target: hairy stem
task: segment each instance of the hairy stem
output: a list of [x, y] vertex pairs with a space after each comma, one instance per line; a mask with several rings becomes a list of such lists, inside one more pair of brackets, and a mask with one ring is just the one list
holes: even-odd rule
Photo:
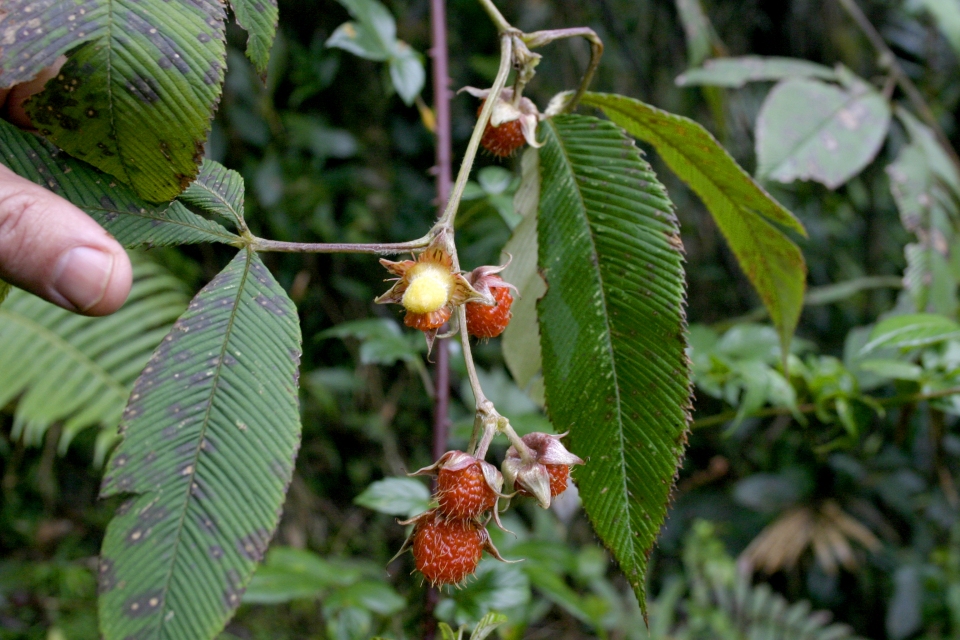
[[604, 48], [602, 41], [592, 29], [585, 27], [539, 31], [524, 35], [521, 40], [531, 48], [538, 48], [559, 39], [575, 37], [583, 37], [589, 42], [591, 49], [591, 56], [590, 61], [576, 92], [570, 100], [564, 107], [563, 112], [569, 112], [573, 110], [587, 89], [599, 64]]
[[398, 243], [373, 243], [365, 244], [343, 243], [309, 243], [287, 242], [254, 237], [248, 246], [253, 250], [259, 252], [314, 253], [361, 253], [381, 255], [399, 254], [426, 248], [433, 240], [436, 235], [432, 229], [427, 235], [415, 240]]

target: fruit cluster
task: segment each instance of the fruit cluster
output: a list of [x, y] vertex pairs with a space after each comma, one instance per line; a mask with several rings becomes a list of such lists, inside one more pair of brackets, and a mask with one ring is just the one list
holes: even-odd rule
[[[541, 433], [531, 433], [521, 439], [520, 448], [511, 445], [503, 462], [503, 473], [493, 465], [461, 451], [448, 451], [434, 464], [410, 475], [432, 475], [436, 477], [435, 507], [401, 524], [413, 524], [414, 528], [397, 555], [412, 547], [416, 569], [433, 585], [458, 584], [474, 573], [485, 550], [498, 560], [505, 561], [491, 541], [486, 526], [492, 517], [499, 526], [499, 499], [517, 495], [534, 496], [543, 507], [548, 507], [551, 499], [567, 489], [570, 466], [584, 461], [567, 451], [559, 441], [560, 436]], [[502, 493], [505, 477], [516, 492], [507, 496]]]

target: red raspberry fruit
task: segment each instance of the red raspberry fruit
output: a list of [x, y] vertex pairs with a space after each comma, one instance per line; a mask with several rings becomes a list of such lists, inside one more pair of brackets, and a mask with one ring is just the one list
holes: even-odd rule
[[490, 276], [490, 289], [496, 301], [496, 305], [490, 306], [475, 302], [468, 302], [465, 308], [468, 334], [475, 337], [487, 339], [499, 336], [505, 329], [509, 323], [512, 316], [510, 309], [513, 301], [513, 297], [508, 287], [504, 286], [498, 286], [496, 282], [503, 282], [499, 276]]
[[[512, 120], [502, 123], [496, 127], [488, 122], [480, 142], [481, 146], [491, 154], [500, 157], [510, 157], [526, 143], [520, 120]], [[482, 103], [476, 114], [479, 114], [483, 105]]]
[[[550, 477], [550, 489], [551, 497], [555, 497], [562, 493], [566, 490], [570, 473], [570, 468], [568, 465], [556, 464], [543, 464]], [[522, 487], [518, 485], [517, 490], [517, 494], [523, 496], [532, 496], [532, 494]]]
[[437, 511], [428, 513], [416, 523], [413, 539], [413, 552], [416, 569], [423, 574], [432, 585], [458, 584], [474, 573], [480, 560], [488, 535], [485, 529], [473, 520], [448, 518]]
[[460, 469], [440, 468], [437, 478], [437, 497], [440, 511], [447, 516], [463, 519], [469, 519], [493, 508], [497, 500], [497, 494], [489, 485], [481, 469], [479, 461]]

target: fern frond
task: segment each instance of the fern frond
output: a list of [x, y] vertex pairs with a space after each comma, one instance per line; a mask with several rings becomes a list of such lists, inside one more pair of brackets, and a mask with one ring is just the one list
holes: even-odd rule
[[158, 265], [142, 257], [132, 256], [134, 264], [134, 283], [128, 302], [112, 316], [97, 318], [79, 316], [17, 289], [13, 289], [0, 310], [0, 408], [15, 402], [13, 436], [31, 445], [39, 444], [53, 422], [64, 421], [58, 450], [64, 452], [74, 437], [85, 428], [97, 425], [102, 429], [97, 440], [95, 461], [99, 466], [116, 437], [116, 429], [134, 381], [169, 328], [187, 306], [188, 296], [182, 283]]

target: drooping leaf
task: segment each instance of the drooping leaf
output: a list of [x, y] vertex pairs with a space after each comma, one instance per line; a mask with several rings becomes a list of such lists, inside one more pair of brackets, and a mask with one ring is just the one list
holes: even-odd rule
[[802, 308], [807, 266], [800, 251], [772, 222], [806, 235], [801, 223], [751, 178], [703, 127], [692, 120], [665, 112], [633, 99], [613, 95], [587, 93], [582, 102], [601, 108], [608, 117], [632, 135], [653, 145], [667, 164], [701, 199], [709, 210], [743, 270], [755, 288], [780, 335], [782, 352], [786, 354]]
[[685, 353], [684, 278], [678, 226], [669, 199], [633, 142], [617, 126], [587, 116], [559, 116], [540, 124], [545, 146], [540, 150], [541, 192], [538, 214], [539, 260], [548, 288], [538, 307], [548, 414], [558, 431], [569, 431], [569, 448], [587, 462], [574, 473], [584, 507], [600, 538], [612, 551], [642, 604], [648, 555], [664, 518], [670, 490], [683, 451], [690, 401], [690, 371]]
[[159, 246], [205, 242], [233, 243], [239, 241], [239, 237], [213, 222], [191, 212], [178, 202], [157, 204], [151, 204], [138, 197], [130, 188], [117, 182], [84, 162], [71, 158], [40, 138], [0, 120], [0, 161], [17, 173], [67, 199], [89, 214], [123, 245], [130, 248], [142, 245]]
[[687, 48], [687, 64], [693, 67], [700, 64], [712, 54], [712, 41], [714, 37], [712, 27], [699, 0], [674, 0], [677, 12], [683, 26]]
[[944, 341], [960, 339], [960, 324], [948, 318], [935, 314], [919, 313], [893, 316], [877, 323], [870, 335], [869, 341], [860, 351], [861, 355], [883, 348], [891, 348], [910, 349], [933, 345]]
[[389, 60], [389, 72], [393, 86], [406, 105], [412, 105], [424, 87], [426, 76], [424, 66], [419, 54], [405, 42], [397, 41], [393, 54]]
[[181, 194], [179, 199], [202, 209], [216, 214], [230, 220], [238, 230], [246, 230], [244, 218], [244, 179], [235, 171], [227, 169], [215, 161], [205, 159], [202, 164], [200, 173], [194, 182]]
[[155, 202], [172, 200], [195, 177], [214, 108], [220, 96], [225, 57], [223, 4], [217, 0], [177, 0], [171, 3], [158, 0], [13, 0], [5, 6], [4, 32], [13, 38], [5, 43], [0, 69], [0, 87], [28, 79], [59, 56], [69, 52], [69, 59], [41, 93], [30, 99], [26, 108], [36, 128], [61, 148], [130, 185], [142, 198]]
[[413, 478], [394, 477], [385, 479], [372, 483], [359, 495], [354, 500], [355, 504], [383, 513], [400, 516], [411, 517], [418, 515], [430, 508], [431, 498], [430, 492], [424, 483]]
[[738, 88], [750, 82], [780, 80], [790, 78], [818, 78], [826, 80], [836, 79], [836, 72], [828, 67], [800, 59], [779, 57], [744, 56], [743, 57], [719, 58], [705, 61], [702, 67], [688, 70], [676, 78], [676, 85], [681, 86], [692, 86], [701, 85]]
[[858, 80], [848, 82], [848, 87], [841, 87], [810, 79], [789, 79], [778, 84], [766, 98], [757, 119], [756, 146], [759, 176], [786, 183], [796, 180], [815, 180], [834, 190], [860, 172], [876, 155], [886, 136], [891, 114], [887, 100], [866, 83]]
[[525, 390], [541, 368], [541, 357], [539, 331], [536, 308], [537, 300], [544, 294], [546, 287], [537, 269], [537, 210], [540, 194], [540, 169], [537, 149], [531, 148], [524, 152], [521, 161], [521, 183], [514, 199], [514, 210], [523, 218], [502, 251], [512, 257], [510, 264], [501, 274], [505, 281], [517, 287], [519, 298], [515, 299], [511, 308], [512, 318], [502, 336], [502, 350], [505, 362], [518, 386]]
[[344, 49], [360, 57], [376, 61], [388, 60], [396, 42], [396, 25], [393, 17], [384, 5], [377, 0], [338, 0], [357, 21], [344, 23], [338, 27], [326, 42], [326, 46]]
[[158, 639], [213, 638], [239, 604], [240, 598], [275, 529], [299, 444], [300, 424], [297, 396], [300, 332], [296, 308], [255, 253], [245, 249], [197, 295], [154, 354], [135, 384], [120, 427], [123, 440], [111, 457], [103, 483], [102, 495], [134, 494], [119, 510], [107, 529], [101, 555], [99, 612], [102, 632], [106, 640], [141, 637]]
[[246, 55], [250, 59], [261, 78], [265, 78], [271, 49], [276, 33], [278, 18], [277, 0], [230, 0], [230, 4], [239, 25], [248, 32]]
[[134, 285], [124, 306], [113, 315], [101, 318], [81, 317], [18, 289], [13, 290], [0, 312], [0, 407], [16, 398], [13, 437], [34, 445], [41, 444], [45, 433], [53, 422], [64, 421], [59, 450], [64, 453], [75, 435], [87, 427], [98, 425], [102, 430], [97, 445], [95, 464], [100, 464], [108, 448], [115, 440], [117, 426], [134, 380], [174, 321], [186, 307], [187, 297], [180, 282], [156, 265], [142, 258], [134, 258]]

